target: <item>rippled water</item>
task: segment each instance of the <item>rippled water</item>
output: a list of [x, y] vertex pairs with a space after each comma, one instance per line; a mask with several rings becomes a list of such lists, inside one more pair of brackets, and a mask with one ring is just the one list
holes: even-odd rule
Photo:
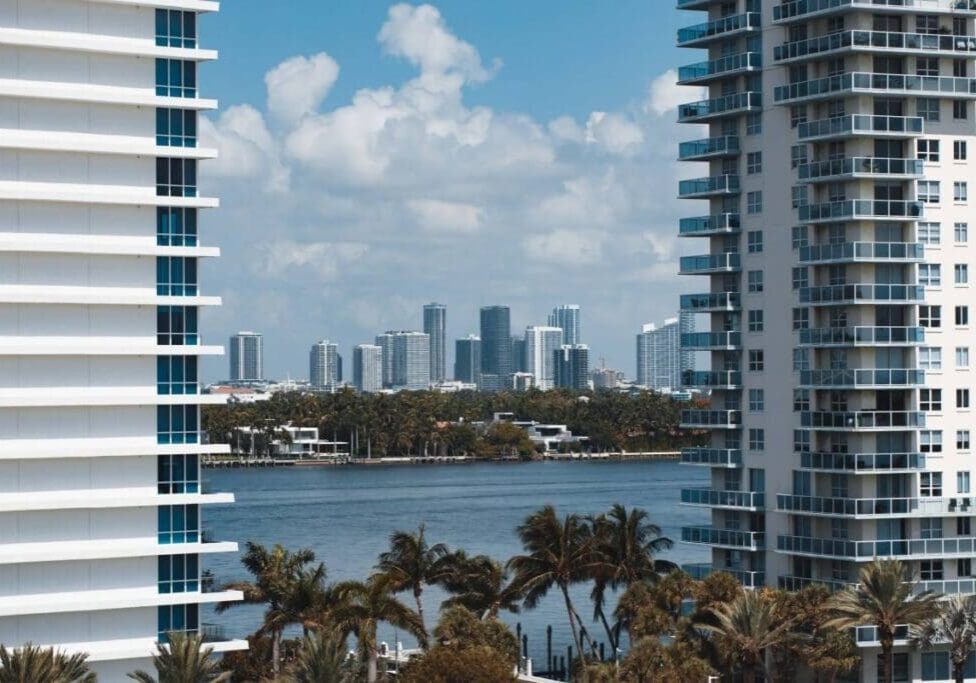
[[[707, 523], [706, 511], [678, 506], [680, 487], [706, 484], [706, 472], [670, 461], [563, 462], [451, 465], [300, 468], [207, 471], [211, 491], [233, 491], [237, 497], [236, 505], [206, 508], [204, 521], [217, 540], [255, 541], [265, 544], [280, 543], [291, 549], [309, 547], [327, 564], [329, 581], [366, 578], [384, 548], [393, 529], [414, 529], [423, 521], [430, 541], [466, 549], [469, 554], [488, 554], [503, 561], [520, 550], [514, 529], [527, 515], [544, 504], [553, 504], [559, 512], [600, 513], [615, 503], [646, 508], [668, 536], [678, 539], [681, 525]], [[562, 653], [571, 642], [564, 605], [558, 595], [552, 594], [534, 611], [504, 617], [513, 624], [520, 621], [529, 638], [530, 654], [539, 661], [544, 660], [546, 625], [554, 626], [553, 649]], [[260, 607], [240, 607], [220, 615], [206, 614], [205, 621], [223, 624], [231, 636], [243, 636], [255, 630], [260, 620]], [[205, 563], [222, 582], [246, 576], [235, 555], [207, 556]], [[678, 563], [708, 561], [705, 550], [679, 543], [664, 557]], [[433, 587], [425, 592], [425, 609], [429, 626], [444, 595]], [[590, 612], [587, 587], [581, 586], [574, 592], [578, 610], [586, 617]], [[394, 642], [394, 630], [383, 627], [379, 640]], [[397, 633], [408, 647], [410, 640]], [[595, 623], [593, 633], [601, 633]]]

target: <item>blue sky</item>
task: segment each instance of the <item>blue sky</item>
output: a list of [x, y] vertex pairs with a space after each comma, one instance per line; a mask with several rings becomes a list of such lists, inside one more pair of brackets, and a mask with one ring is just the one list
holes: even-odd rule
[[[448, 304], [448, 336], [454, 338], [476, 331], [478, 306], [502, 302], [513, 306], [513, 330], [544, 322], [545, 312], [558, 302], [583, 305], [584, 338], [609, 365], [633, 374], [634, 336], [641, 323], [673, 315], [678, 295], [676, 217], [696, 211], [675, 201], [675, 140], [696, 135], [674, 125], [674, 103], [697, 98], [693, 90], [677, 91], [668, 70], [696, 58], [673, 47], [676, 27], [696, 21], [663, 3], [632, 0], [592, 2], [446, 0], [428, 5], [352, 0], [342, 2], [297, 0], [280, 3], [230, 0], [201, 24], [203, 45], [220, 49], [221, 61], [204, 66], [200, 80], [206, 94], [220, 98], [221, 110], [202, 131], [222, 157], [204, 168], [210, 191], [223, 199], [223, 208], [203, 223], [225, 256], [202, 270], [207, 285], [225, 298], [225, 307], [206, 316], [203, 327], [219, 338], [239, 328], [264, 332], [268, 375], [306, 377], [308, 346], [322, 337], [338, 341], [343, 353], [386, 328], [418, 328], [421, 303], [435, 299]], [[225, 362], [212, 361], [206, 372], [211, 379], [223, 378]]]

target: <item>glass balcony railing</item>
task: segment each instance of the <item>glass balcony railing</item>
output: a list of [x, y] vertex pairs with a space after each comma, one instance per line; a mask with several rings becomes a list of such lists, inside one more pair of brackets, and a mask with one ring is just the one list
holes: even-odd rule
[[759, 69], [762, 65], [761, 53], [755, 52], [745, 52], [724, 56], [718, 59], [701, 62], [695, 64], [679, 67], [678, 74], [678, 83], [683, 85], [707, 82], [712, 79], [721, 78]]
[[810, 204], [799, 207], [799, 221], [807, 223], [830, 222], [864, 219], [869, 220], [893, 220], [898, 221], [915, 220], [923, 216], [924, 204], [918, 201], [894, 200], [851, 199], [817, 204]]
[[742, 421], [742, 412], [737, 410], [686, 409], [681, 411], [680, 420], [683, 427], [692, 428], [721, 428], [736, 429], [741, 427]]
[[807, 587], [812, 586], [822, 586], [832, 591], [840, 590], [851, 584], [849, 582], [808, 577], [786, 575], [778, 577], [778, 587], [782, 590], [794, 592], [802, 590]]
[[907, 52], [944, 53], [949, 56], [964, 55], [976, 51], [976, 37], [935, 34], [927, 34], [861, 30], [851, 30], [783, 44], [774, 48], [774, 57], [776, 61], [797, 59], [816, 56], [836, 51], [881, 49], [887, 52]]
[[736, 175], [720, 175], [679, 181], [679, 198], [700, 198], [721, 195], [731, 195], [740, 193], [740, 177]]
[[915, 369], [817, 369], [800, 371], [799, 386], [818, 388], [822, 387], [827, 388], [913, 387], [922, 385], [925, 381], [925, 370]]
[[924, 428], [926, 422], [925, 413], [914, 411], [896, 411], [865, 410], [861, 411], [803, 411], [799, 413], [801, 427], [815, 429], [838, 430], [907, 430]]
[[686, 161], [735, 156], [740, 153], [739, 137], [734, 135], [714, 137], [680, 143], [679, 148], [679, 160]]
[[743, 587], [752, 589], [761, 587], [765, 585], [765, 573], [762, 571], [753, 571], [727, 567], [714, 567], [709, 563], [697, 563], [693, 564], [685, 564], [681, 565], [681, 569], [692, 578], [697, 580], [701, 580], [714, 573], [725, 573], [737, 579]]
[[885, 327], [859, 326], [842, 328], [814, 328], [799, 330], [799, 341], [800, 345], [825, 346], [837, 346], [916, 345], [924, 342], [924, 327]]
[[964, 77], [930, 76], [860, 72], [852, 72], [775, 87], [774, 98], [777, 103], [786, 103], [801, 100], [830, 97], [842, 92], [915, 95], [919, 94], [946, 97], [957, 97], [969, 99], [976, 93], [976, 79]]
[[718, 234], [734, 234], [740, 232], [740, 213], [724, 213], [706, 216], [683, 218], [679, 220], [679, 235], [686, 237], [705, 237]]
[[698, 122], [747, 112], [760, 110], [762, 106], [762, 95], [758, 92], [742, 92], [711, 99], [685, 104], [679, 106], [679, 122]]
[[934, 559], [950, 557], [968, 557], [976, 554], [976, 538], [968, 537], [937, 539], [909, 539], [858, 541], [835, 539], [827, 539], [785, 535], [777, 537], [777, 551], [796, 554], [813, 555], [819, 557], [869, 561], [875, 558], [916, 559]]
[[915, 285], [893, 284], [850, 284], [846, 285], [833, 285], [810, 287], [803, 287], [799, 289], [799, 299], [801, 303], [822, 304], [849, 304], [883, 302], [888, 303], [916, 303], [924, 301], [924, 287]]
[[918, 581], [913, 586], [913, 594], [917, 595], [927, 592], [950, 596], [951, 595], [970, 595], [976, 592], [976, 579], [972, 578], [962, 578], [954, 580]]
[[810, 14], [840, 10], [856, 9], [877, 10], [879, 6], [887, 6], [902, 9], [910, 9], [923, 10], [927, 12], [963, 12], [976, 10], [976, 0], [793, 0], [773, 7], [773, 17], [776, 22], [802, 18]]
[[738, 449], [721, 449], [698, 447], [681, 449], [681, 464], [690, 465], [736, 469], [742, 467], [742, 451]]
[[910, 117], [856, 114], [800, 123], [798, 127], [798, 136], [801, 141], [809, 141], [863, 135], [875, 137], [903, 137], [921, 135], [924, 131], [924, 120], [920, 117]]
[[734, 530], [714, 528], [710, 526], [691, 526], [682, 528], [681, 533], [683, 542], [753, 550], [762, 550], [764, 546], [764, 540], [765, 534], [762, 532]]
[[797, 165], [798, 176], [801, 181], [809, 181], [828, 180], [849, 177], [920, 178], [923, 174], [923, 161], [918, 159], [908, 159], [877, 157], [852, 157], [841, 159], [817, 161]]
[[971, 512], [971, 506], [963, 508], [957, 499], [935, 498], [869, 498], [823, 497], [786, 494], [777, 494], [777, 510], [793, 513], [806, 513], [819, 516], [850, 517], [898, 516], [921, 515], [944, 515], [950, 512], [950, 500], [954, 501], [952, 512]]
[[741, 348], [741, 333], [737, 331], [730, 331], [726, 332], [708, 332], [682, 333], [680, 340], [681, 348], [689, 350], [735, 350]]
[[706, 274], [724, 272], [734, 272], [741, 269], [741, 256], [737, 253], [724, 253], [720, 254], [713, 254], [681, 257], [679, 261], [679, 274], [688, 275]]
[[689, 370], [682, 373], [682, 386], [688, 387], [717, 388], [737, 388], [742, 386], [742, 373], [739, 371], [693, 371]]
[[681, 311], [692, 312], [729, 311], [741, 309], [741, 295], [737, 292], [720, 292], [716, 293], [692, 294], [681, 295], [680, 304]]
[[911, 472], [925, 469], [926, 463], [925, 455], [920, 453], [829, 453], [817, 452], [815, 453], [801, 453], [801, 468], [805, 469], [837, 472], [874, 474], [879, 473]]
[[708, 9], [711, 4], [712, 4], [713, 0], [677, 0], [677, 9]]
[[757, 11], [729, 16], [713, 21], [702, 23], [679, 29], [677, 35], [677, 44], [682, 47], [705, 43], [710, 40], [726, 38], [733, 34], [743, 31], [754, 31], [760, 28], [760, 15]]
[[687, 488], [680, 491], [680, 499], [682, 504], [696, 506], [750, 510], [757, 510], [764, 508], [764, 493], [758, 492], [717, 490], [708, 488]]
[[916, 261], [924, 259], [924, 245], [920, 243], [882, 242], [849, 242], [845, 243], [813, 245], [799, 248], [799, 259], [800, 263], [878, 261]]

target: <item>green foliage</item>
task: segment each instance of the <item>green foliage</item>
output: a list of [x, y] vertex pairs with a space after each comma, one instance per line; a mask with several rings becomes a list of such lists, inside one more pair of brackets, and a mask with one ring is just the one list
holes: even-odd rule
[[87, 656], [83, 654], [68, 655], [50, 648], [41, 648], [29, 643], [16, 650], [8, 650], [0, 644], [0, 683], [95, 683], [96, 675], [90, 671], [86, 662]]
[[438, 644], [459, 648], [483, 645], [493, 648], [511, 667], [515, 666], [519, 657], [519, 642], [504, 623], [494, 618], [482, 620], [475, 614], [463, 607], [450, 607], [444, 611], [439, 622], [434, 631], [434, 636]]
[[345, 637], [336, 631], [323, 630], [310, 634], [303, 639], [295, 660], [289, 667], [283, 683], [320, 683], [327, 681], [331, 683], [354, 683], [358, 678], [355, 662], [351, 661], [345, 648]]
[[396, 678], [406, 683], [515, 683], [514, 669], [492, 647], [478, 646], [460, 649], [443, 646], [436, 646], [425, 655], [409, 663]]
[[174, 632], [168, 634], [169, 645], [157, 644], [157, 653], [153, 657], [153, 663], [157, 674], [156, 678], [144, 671], [138, 671], [128, 674], [129, 678], [142, 683], [224, 683], [230, 680], [232, 674], [221, 670], [220, 664], [212, 657], [213, 648], [203, 647], [202, 639], [199, 635]]

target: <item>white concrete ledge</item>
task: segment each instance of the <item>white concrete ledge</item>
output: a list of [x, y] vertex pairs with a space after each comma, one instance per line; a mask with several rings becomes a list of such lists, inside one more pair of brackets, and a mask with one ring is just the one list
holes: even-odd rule
[[170, 346], [156, 345], [154, 337], [39, 337], [17, 336], [10, 337], [0, 336], [0, 356], [128, 356], [220, 356], [224, 354], [223, 346], [208, 345], [186, 346]]
[[[154, 638], [142, 638], [140, 639], [126, 639], [110, 641], [99, 641], [68, 644], [44, 643], [42, 647], [52, 647], [68, 653], [83, 653], [88, 654], [87, 662], [111, 661], [148, 658], [157, 653], [156, 642]], [[229, 640], [216, 642], [207, 642], [203, 645], [216, 653], [248, 650], [248, 644], [246, 640]]]
[[219, 153], [214, 148], [194, 147], [157, 146], [154, 137], [129, 136], [57, 131], [44, 131], [13, 129], [0, 129], [0, 148], [24, 150], [137, 156], [210, 159], [216, 158]]
[[202, 110], [215, 110], [219, 104], [213, 99], [156, 96], [154, 88], [140, 88], [46, 81], [36, 81], [20, 79], [0, 79], [0, 96], [95, 103]]
[[172, 58], [184, 60], [203, 61], [215, 60], [218, 56], [216, 50], [156, 46], [155, 39], [145, 39], [56, 31], [38, 30], [18, 28], [0, 28], [0, 45], [20, 47], [40, 48], [115, 55], [127, 55], [154, 58]]
[[0, 512], [42, 511], [47, 510], [70, 509], [81, 510], [119, 508], [156, 507], [163, 505], [182, 505], [187, 504], [208, 505], [231, 504], [235, 502], [234, 493], [160, 494], [153, 487], [146, 489], [125, 488], [121, 489], [101, 489], [57, 491], [38, 491], [11, 493], [0, 493]]
[[85, 287], [34, 285], [0, 285], [0, 303], [19, 303], [81, 305], [140, 305], [155, 306], [162, 305], [185, 306], [221, 306], [221, 298], [209, 296], [160, 296], [155, 294], [155, 289], [142, 288]]
[[89, 2], [101, 4], [114, 4], [130, 6], [139, 6], [193, 10], [199, 12], [215, 12], [219, 11], [219, 2], [212, 0], [86, 0]]
[[39, 562], [53, 562], [124, 558], [168, 556], [182, 554], [204, 554], [238, 552], [238, 544], [234, 542], [171, 544], [167, 545], [158, 544], [155, 538], [143, 538], [123, 539], [103, 539], [84, 541], [65, 541], [34, 543], [10, 543], [0, 544], [0, 565], [9, 565]]
[[156, 195], [154, 186], [113, 186], [84, 184], [11, 181], [0, 181], [0, 200], [9, 200], [68, 203], [140, 206], [154, 206], [200, 208], [217, 208], [220, 200], [210, 197], [168, 197]]
[[111, 610], [191, 604], [211, 604], [219, 602], [233, 602], [243, 600], [243, 593], [239, 591], [227, 591], [208, 593], [197, 592], [160, 594], [154, 585], [151, 590], [146, 588], [48, 593], [28, 595], [4, 596], [0, 597], [0, 617], [11, 617], [41, 614], [83, 612], [96, 612]]
[[157, 245], [155, 236], [143, 237], [83, 234], [67, 234], [12, 232], [0, 232], [0, 252], [35, 253], [55, 253], [118, 256], [178, 256], [207, 258], [220, 256], [220, 248], [203, 246], [189, 247], [161, 246]]
[[77, 458], [149, 456], [189, 454], [212, 455], [223, 455], [231, 453], [229, 444], [189, 444], [163, 445], [157, 444], [154, 436], [146, 437], [85, 438], [65, 439], [0, 439], [0, 460], [23, 460]]
[[158, 395], [155, 387], [53, 387], [0, 388], [0, 408], [72, 407], [127, 406], [148, 405], [152, 406], [169, 405], [223, 405], [228, 401], [225, 395], [203, 394]]

